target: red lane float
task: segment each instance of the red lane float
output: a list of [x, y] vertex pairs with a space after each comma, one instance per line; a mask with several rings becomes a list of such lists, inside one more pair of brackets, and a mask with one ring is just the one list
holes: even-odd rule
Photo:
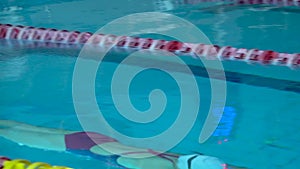
[[32, 41], [39, 42], [47, 42], [65, 44], [86, 44], [98, 47], [116, 47], [128, 49], [135, 49], [162, 50], [181, 55], [191, 56], [198, 59], [202, 57], [208, 59], [230, 60], [243, 61], [249, 63], [259, 63], [267, 65], [272, 65], [287, 66], [291, 68], [298, 68], [300, 64], [300, 53], [293, 54], [274, 52], [276, 51], [254, 49], [236, 48], [228, 46], [222, 47], [214, 45], [187, 43], [176, 41], [157, 40], [148, 38], [142, 38], [125, 36], [121, 36], [98, 34], [94, 34], [87, 32], [61, 30], [42, 28], [38, 28], [27, 26], [21, 26], [19, 25], [15, 26], [8, 24], [0, 24], [0, 39]]
[[300, 0], [184, 0], [183, 4], [196, 4], [206, 2], [227, 2], [232, 3], [238, 5], [247, 5], [264, 4], [268, 5], [285, 6], [300, 6]]

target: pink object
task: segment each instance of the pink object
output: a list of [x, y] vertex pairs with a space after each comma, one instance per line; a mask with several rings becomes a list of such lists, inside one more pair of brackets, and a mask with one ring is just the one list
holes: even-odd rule
[[300, 1], [298, 0], [184, 0], [183, 4], [196, 4], [206, 2], [230, 2], [234, 4], [241, 5], [246, 5], [263, 4], [269, 5], [284, 6], [300, 6]]
[[10, 160], [9, 158], [2, 156], [0, 156], [0, 169], [1, 169], [5, 166], [3, 166], [5, 161]]
[[76, 133], [66, 134], [65, 136], [65, 140], [66, 148], [69, 150], [88, 150], [92, 147], [96, 145], [98, 145], [109, 142], [117, 142], [116, 140], [107, 136], [100, 134], [92, 132], [74, 132]]

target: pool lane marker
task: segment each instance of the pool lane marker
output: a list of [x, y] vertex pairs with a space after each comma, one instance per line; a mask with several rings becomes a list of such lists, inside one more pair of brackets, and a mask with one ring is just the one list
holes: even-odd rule
[[178, 4], [197, 4], [207, 2], [218, 2], [231, 3], [234, 5], [271, 5], [283, 7], [300, 6], [300, 0], [181, 0], [184, 2], [180, 2], [180, 0], [175, 0], [175, 3]]
[[52, 166], [46, 163], [40, 162], [36, 162], [32, 163], [29, 161], [21, 159], [18, 159], [12, 160], [6, 157], [2, 156], [0, 156], [0, 169], [35, 169], [39, 168], [48, 169], [73, 169], [68, 167], [62, 166]]
[[217, 45], [212, 45], [197, 43], [187, 43], [176, 41], [159, 40], [148, 38], [144, 38], [124, 36], [97, 34], [93, 34], [89, 32], [85, 32], [61, 30], [45, 28], [37, 28], [28, 26], [5, 24], [0, 24], [0, 39], [29, 41], [38, 42], [54, 43], [75, 45], [79, 44], [80, 45], [86, 44], [97, 47], [108, 47], [112, 46], [117, 48], [141, 50], [161, 50], [170, 52], [179, 55], [190, 56], [196, 59], [203, 57], [207, 59], [240, 61], [250, 63], [258, 63], [266, 65], [286, 66], [292, 68], [298, 68], [300, 64], [300, 53], [288, 54], [290, 53], [281, 53], [270, 50], [249, 49], [227, 46], [221, 47]]

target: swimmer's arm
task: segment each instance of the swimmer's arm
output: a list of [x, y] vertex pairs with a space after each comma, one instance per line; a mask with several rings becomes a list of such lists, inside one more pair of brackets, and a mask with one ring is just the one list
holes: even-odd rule
[[49, 150], [61, 151], [65, 151], [66, 150], [65, 141], [65, 134], [72, 133], [76, 131], [69, 131], [57, 129], [38, 127], [26, 124], [13, 121], [5, 120], [0, 120], [0, 136], [17, 143], [23, 145], [25, 145], [31, 147]]

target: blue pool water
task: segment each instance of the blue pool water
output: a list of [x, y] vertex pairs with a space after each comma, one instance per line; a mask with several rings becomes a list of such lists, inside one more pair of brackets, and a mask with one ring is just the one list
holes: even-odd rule
[[[199, 87], [201, 103], [195, 125], [184, 139], [170, 151], [185, 154], [199, 152], [218, 157], [231, 164], [258, 169], [276, 168], [281, 169], [296, 169], [300, 164], [300, 128], [299, 117], [300, 84], [299, 71], [283, 67], [273, 66], [249, 65], [245, 63], [224, 61], [224, 65], [227, 81], [227, 94], [224, 115], [218, 127], [212, 137], [203, 144], [198, 144], [198, 138], [210, 104], [210, 82], [199, 60], [184, 58], [191, 68], [194, 74]], [[140, 1], [136, 0], [124, 1], [113, 0], [104, 2], [93, 0], [45, 1], [5, 1], [0, 3], [0, 23], [5, 23], [94, 32], [102, 26], [115, 19], [130, 14], [140, 12], [162, 11], [185, 19], [194, 24], [205, 33], [212, 43], [222, 46], [230, 46], [248, 48], [256, 48], [290, 53], [299, 52], [300, 8], [287, 8], [264, 5], [229, 6], [219, 3], [208, 3], [192, 5], [175, 5], [167, 10], [161, 4], [153, 0], [149, 1]], [[0, 119], [17, 121], [39, 126], [70, 130], [83, 130], [75, 112], [72, 97], [72, 79], [76, 60], [79, 53], [79, 49], [32, 49], [12, 46], [4, 42], [0, 49]], [[110, 92], [110, 82], [113, 72], [120, 63], [118, 58], [126, 57], [126, 53], [113, 53], [108, 54], [108, 60], [102, 63], [98, 71], [95, 83], [97, 101], [107, 119], [114, 128], [121, 132], [134, 137], [148, 137], [159, 133], [167, 129], [176, 118], [180, 105], [180, 93], [174, 80], [164, 72], [153, 70], [148, 70], [135, 77], [130, 87], [130, 99], [135, 108], [144, 111], [148, 109], [150, 105], [148, 98], [149, 92], [154, 89], [158, 88], [164, 91], [168, 100], [164, 114], [155, 122], [148, 124], [139, 124], [133, 123], [121, 117], [113, 103]], [[105, 162], [89, 157], [69, 153], [31, 148], [5, 139], [0, 137], [0, 154], [12, 158], [22, 158], [34, 161], [42, 161], [58, 165], [65, 165], [76, 168], [114, 168]], [[168, 29], [170, 25], [160, 25], [160, 28]]]

